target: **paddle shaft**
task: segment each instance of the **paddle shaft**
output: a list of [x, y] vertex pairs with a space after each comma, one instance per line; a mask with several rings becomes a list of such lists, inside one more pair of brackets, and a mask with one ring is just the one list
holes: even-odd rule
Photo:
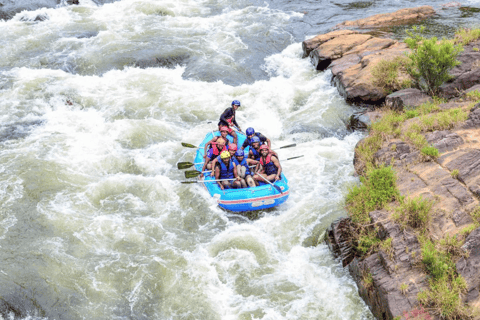
[[275, 184], [271, 182], [262, 175], [258, 173], [256, 174], [261, 177], [261, 178], [267, 182], [275, 188], [282, 194], [284, 193], [282, 192], [280, 187], [275, 185]]
[[180, 182], [184, 184], [199, 183], [216, 182], [226, 181], [237, 180], [236, 178], [235, 178], [231, 179], [221, 179], [205, 180], [188, 181], [182, 181]]

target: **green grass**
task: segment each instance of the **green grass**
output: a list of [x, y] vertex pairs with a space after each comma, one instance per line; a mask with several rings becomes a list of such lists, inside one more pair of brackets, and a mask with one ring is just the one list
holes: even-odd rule
[[480, 38], [480, 29], [461, 29], [456, 32], [454, 40], [454, 43], [458, 44], [465, 45]]
[[402, 78], [402, 74], [406, 75], [406, 71], [405, 66], [406, 62], [406, 58], [402, 56], [399, 56], [395, 58], [390, 60], [381, 60], [378, 64], [374, 66], [372, 70], [373, 82], [374, 85], [382, 88], [389, 94], [395, 91], [411, 87], [412, 81], [408, 77], [404, 76]]
[[408, 226], [413, 228], [420, 229], [424, 230], [428, 224], [431, 214], [431, 210], [433, 206], [433, 202], [427, 199], [423, 199], [422, 195], [414, 198], [399, 198], [400, 204], [395, 210], [393, 217], [394, 219], [405, 227]]
[[399, 193], [396, 187], [396, 176], [394, 171], [391, 166], [382, 166], [376, 169], [370, 169], [366, 172], [366, 176], [361, 178], [362, 185], [357, 185], [350, 189], [346, 197], [346, 201], [347, 209], [354, 223], [369, 223], [370, 219], [368, 213], [376, 209], [381, 209], [384, 205], [398, 197]]
[[421, 153], [426, 156], [433, 157], [431, 158], [436, 158], [439, 156], [439, 152], [438, 149], [432, 146], [426, 146], [421, 149]]
[[458, 246], [458, 240], [454, 237], [448, 236], [441, 240], [438, 247], [430, 240], [426, 240], [421, 237], [418, 238], [422, 243], [422, 261], [427, 272], [430, 276], [429, 283], [429, 289], [419, 293], [417, 297], [421, 304], [426, 307], [435, 308], [442, 318], [447, 320], [466, 319], [472, 319], [472, 312], [464, 304], [462, 300], [462, 294], [466, 289], [466, 283], [464, 279], [457, 274], [455, 264], [451, 253], [449, 253], [447, 247], [451, 245]]
[[459, 170], [457, 169], [455, 169], [451, 171], [451, 174], [452, 178], [457, 179], [459, 174]]

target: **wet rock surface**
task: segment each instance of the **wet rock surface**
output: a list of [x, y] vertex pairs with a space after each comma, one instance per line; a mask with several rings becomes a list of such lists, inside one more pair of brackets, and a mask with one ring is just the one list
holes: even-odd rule
[[336, 28], [344, 28], [348, 27], [359, 28], [370, 28], [387, 27], [399, 25], [403, 25], [416, 22], [419, 22], [436, 14], [432, 6], [423, 6], [415, 8], [408, 8], [399, 10], [392, 13], [379, 14], [366, 18], [353, 21], [346, 21], [337, 25]]

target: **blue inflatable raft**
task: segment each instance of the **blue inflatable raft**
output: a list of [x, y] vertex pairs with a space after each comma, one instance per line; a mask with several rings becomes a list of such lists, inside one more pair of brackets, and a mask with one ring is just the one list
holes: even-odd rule
[[[275, 187], [265, 182], [256, 187], [251, 188], [231, 189], [221, 190], [214, 178], [209, 172], [205, 174], [201, 184], [205, 187], [212, 197], [216, 199], [220, 207], [233, 212], [241, 212], [271, 208], [281, 204], [286, 201], [289, 195], [288, 181], [282, 171], [280, 180], [275, 182]], [[213, 137], [213, 133], [208, 133], [200, 145], [195, 156], [195, 169], [201, 172], [204, 162], [204, 150], [205, 144], [209, 142]], [[238, 146], [241, 147], [246, 138], [244, 134], [237, 132]], [[229, 134], [227, 137], [232, 144], [233, 139]], [[215, 136], [221, 135], [217, 130]], [[245, 150], [248, 154], [248, 146]]]

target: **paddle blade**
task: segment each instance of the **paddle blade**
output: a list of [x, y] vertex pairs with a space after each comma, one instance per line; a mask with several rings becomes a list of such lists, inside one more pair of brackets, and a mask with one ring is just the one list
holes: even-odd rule
[[194, 163], [188, 162], [180, 162], [178, 163], [177, 164], [177, 168], [180, 169], [186, 169], [191, 167], [195, 164]]
[[297, 145], [295, 144], [290, 144], [292, 145], [288, 145], [280, 147], [279, 149], [289, 148], [294, 147]]
[[274, 184], [272, 184], [274, 188], [275, 187], [282, 195], [283, 193], [280, 187]]
[[182, 142], [183, 143], [181, 143], [183, 147], [192, 148], [197, 148], [197, 146], [190, 144]]
[[305, 155], [300, 155], [302, 156], [299, 156], [288, 158], [285, 160], [290, 160], [303, 157]]
[[194, 170], [188, 170], [190, 171], [185, 171], [185, 178], [193, 178], [198, 176], [202, 173], [200, 171]]
[[182, 184], [190, 184], [197, 183], [200, 181], [181, 181]]

